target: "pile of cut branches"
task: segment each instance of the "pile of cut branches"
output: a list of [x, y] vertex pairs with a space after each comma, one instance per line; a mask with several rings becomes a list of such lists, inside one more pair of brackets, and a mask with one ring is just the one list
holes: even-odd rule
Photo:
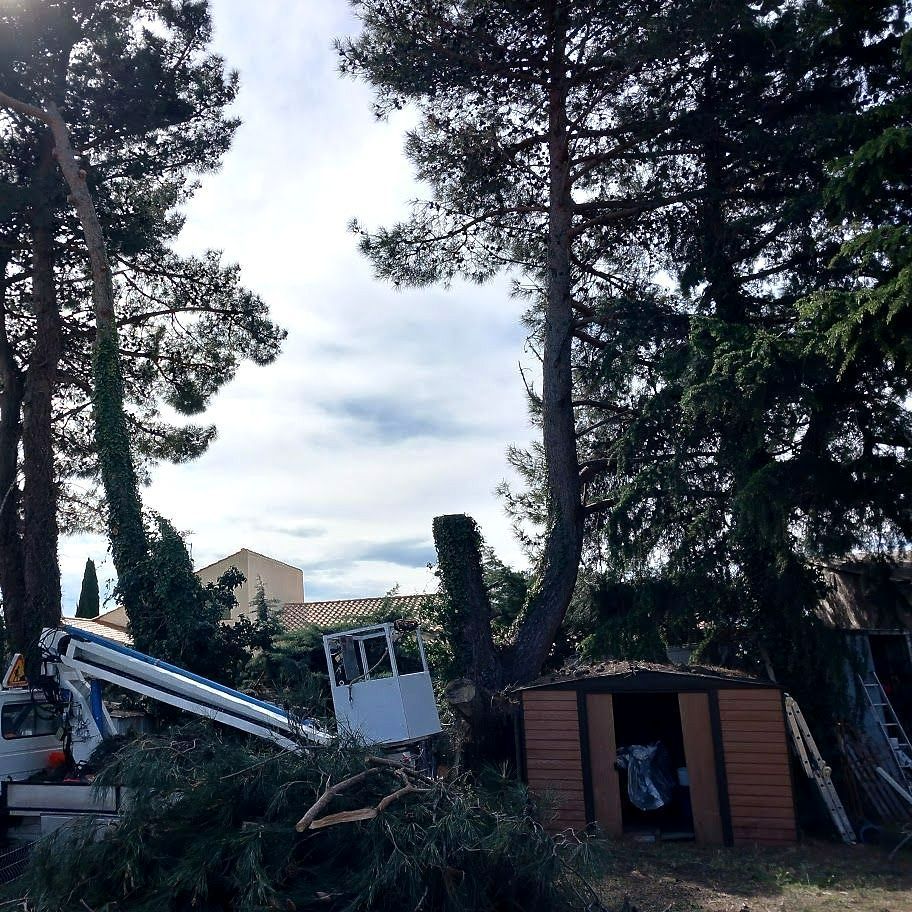
[[98, 787], [120, 784], [132, 789], [132, 798], [122, 818], [106, 831], [83, 825], [63, 830], [39, 844], [27, 874], [14, 885], [26, 909], [38, 912], [78, 909], [102, 912], [304, 910], [343, 912], [495, 910], [531, 912], [581, 908], [588, 903], [578, 893], [582, 847], [560, 846], [540, 828], [533, 805], [521, 786], [495, 777], [482, 785], [468, 778], [433, 781], [396, 763], [346, 746], [313, 749], [307, 756], [286, 752], [198, 724], [163, 735], [138, 739], [117, 751], [97, 777]]

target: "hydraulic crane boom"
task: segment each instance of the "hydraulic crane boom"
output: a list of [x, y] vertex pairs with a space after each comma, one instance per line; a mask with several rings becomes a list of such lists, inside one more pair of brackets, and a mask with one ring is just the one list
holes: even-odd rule
[[[30, 841], [76, 817], [115, 818], [120, 810], [120, 788], [113, 788], [97, 794], [89, 783], [66, 781], [47, 775], [49, 770], [74, 764], [77, 772], [115, 727], [102, 699], [103, 682], [265, 739], [287, 750], [303, 751], [307, 744], [328, 744], [333, 737], [310, 719], [298, 719], [280, 706], [265, 702], [72, 625], [45, 629], [40, 639], [42, 674], [28, 679], [21, 655], [13, 658], [0, 687], [0, 812], [7, 838]], [[421, 743], [424, 752], [429, 737], [440, 731], [426, 656], [417, 624], [381, 624], [326, 636], [325, 647], [339, 729], [364, 742], [401, 749]]]
[[[263, 738], [287, 750], [300, 750], [306, 743], [327, 745], [333, 736], [311, 719], [298, 718], [280, 706], [253, 697], [80, 628], [64, 625], [43, 630], [40, 642], [43, 674], [34, 680], [27, 679], [21, 656], [13, 660], [0, 688], [0, 780], [20, 780], [47, 769], [52, 753], [62, 753], [78, 766], [86, 762], [105, 737], [114, 733], [115, 726], [102, 699], [102, 682]], [[374, 625], [327, 635], [324, 642], [338, 729], [366, 743], [399, 747], [423, 741], [441, 731], [422, 635], [416, 624], [405, 622]]]
[[331, 738], [311, 720], [296, 720], [282, 707], [255, 698], [155, 658], [76, 628], [64, 626], [43, 631], [40, 643], [46, 665], [54, 670], [59, 687], [70, 692], [72, 751], [77, 762], [86, 759], [105, 735], [111, 733], [113, 726], [100, 698], [100, 690], [95, 682], [106, 682], [132, 692], [258, 736], [287, 749], [298, 749], [302, 739], [318, 744], [327, 744]]

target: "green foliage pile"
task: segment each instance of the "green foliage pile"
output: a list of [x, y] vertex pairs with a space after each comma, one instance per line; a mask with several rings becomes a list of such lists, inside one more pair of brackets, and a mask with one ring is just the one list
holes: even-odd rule
[[[197, 725], [162, 737], [145, 738], [124, 747], [98, 776], [99, 788], [118, 783], [130, 788], [133, 796], [121, 819], [102, 835], [91, 827], [60, 831], [39, 845], [26, 876], [15, 885], [15, 896], [27, 896], [29, 909], [42, 912], [90, 907], [95, 912], [258, 912], [269, 909], [382, 912], [401, 909], [546, 912], [582, 907], [570, 882], [576, 859], [564, 855], [536, 821], [534, 809], [522, 787], [498, 779], [481, 786], [466, 778], [430, 784], [429, 791], [402, 796], [372, 821], [333, 826], [298, 834], [294, 826], [328, 785], [366, 769], [364, 754], [342, 747], [316, 749], [303, 756], [246, 741]], [[392, 770], [381, 771], [332, 801], [328, 813], [374, 805], [403, 785]]]

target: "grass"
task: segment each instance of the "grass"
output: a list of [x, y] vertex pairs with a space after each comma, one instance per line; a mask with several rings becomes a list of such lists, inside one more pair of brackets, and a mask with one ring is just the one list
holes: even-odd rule
[[610, 909], [620, 909], [626, 900], [640, 912], [851, 912], [912, 912], [912, 853], [906, 851], [889, 862], [886, 850], [873, 846], [848, 846], [812, 841], [789, 849], [714, 849], [681, 844], [646, 845], [626, 842], [606, 842], [598, 849], [602, 868], [598, 888], [602, 902]]

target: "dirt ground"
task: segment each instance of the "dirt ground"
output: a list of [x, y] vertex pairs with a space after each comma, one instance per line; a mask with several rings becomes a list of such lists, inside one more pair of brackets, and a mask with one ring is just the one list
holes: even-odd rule
[[625, 899], [640, 912], [850, 912], [912, 912], [912, 851], [903, 851], [892, 861], [888, 861], [886, 849], [870, 846], [853, 847], [814, 841], [789, 849], [746, 850], [700, 848], [690, 844], [641, 844], [616, 841], [598, 849], [601, 870], [600, 899], [610, 909], [622, 909]]

